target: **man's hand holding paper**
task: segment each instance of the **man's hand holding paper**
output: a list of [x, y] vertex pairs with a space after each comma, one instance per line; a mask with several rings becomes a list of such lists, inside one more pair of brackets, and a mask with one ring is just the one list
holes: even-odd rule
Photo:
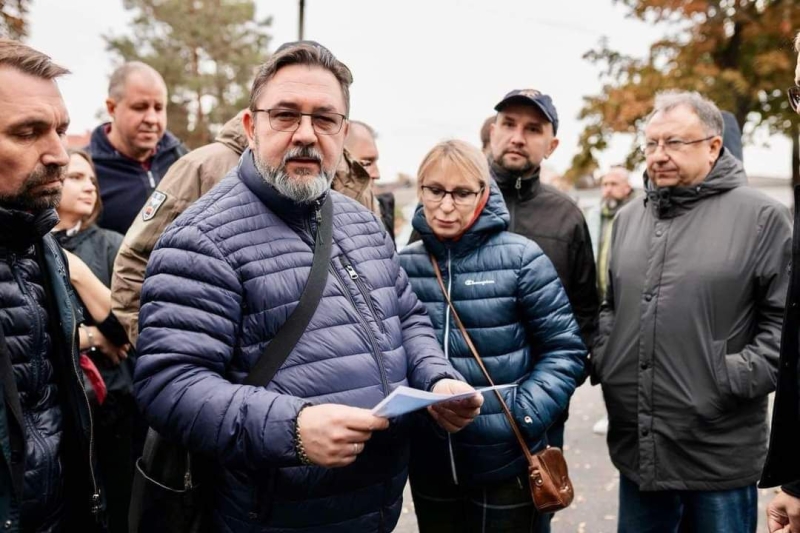
[[[476, 391], [474, 395], [461, 399], [434, 404], [427, 408], [429, 413], [442, 428], [451, 433], [455, 433], [469, 424], [479, 415], [481, 407], [484, 401], [483, 395]], [[475, 391], [474, 387], [465, 382], [449, 379], [439, 380], [431, 391], [436, 394], [458, 394]]]

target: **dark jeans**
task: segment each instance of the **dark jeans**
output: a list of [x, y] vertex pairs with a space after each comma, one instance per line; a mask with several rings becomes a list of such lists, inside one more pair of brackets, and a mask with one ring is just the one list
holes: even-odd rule
[[540, 527], [542, 516], [537, 513], [531, 499], [529, 487], [525, 478], [521, 476], [503, 482], [479, 487], [466, 488], [450, 484], [446, 485], [417, 487], [412, 483], [412, 493], [418, 521], [420, 533], [491, 533], [500, 532], [545, 533]]
[[619, 518], [618, 533], [755, 533], [757, 525], [757, 490], [755, 485], [730, 490], [714, 491], [687, 491], [681, 490], [651, 491], [640, 491], [637, 485], [625, 477], [621, 475], [619, 497]]

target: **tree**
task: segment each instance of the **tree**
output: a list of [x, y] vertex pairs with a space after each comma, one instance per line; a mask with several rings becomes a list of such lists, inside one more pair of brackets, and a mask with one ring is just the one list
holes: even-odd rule
[[169, 92], [168, 120], [170, 130], [192, 148], [211, 142], [220, 126], [248, 104], [250, 85], [257, 67], [266, 60], [269, 37], [265, 30], [271, 23], [271, 18], [255, 21], [255, 2], [251, 0], [123, 0], [126, 9], [135, 11], [131, 36], [104, 36], [108, 49], [125, 61], [138, 60], [149, 64], [163, 75]]
[[26, 18], [29, 8], [30, 0], [0, 0], [0, 36], [17, 40], [23, 40], [27, 35], [27, 22]]
[[[796, 54], [792, 46], [794, 31], [800, 28], [800, 13], [795, 0], [613, 0], [626, 6], [631, 17], [672, 29], [672, 33], [651, 45], [648, 56], [639, 58], [621, 54], [609, 48], [607, 41], [601, 41], [599, 48], [588, 52], [584, 57], [592, 62], [603, 66], [601, 94], [587, 97], [579, 117], [588, 122], [579, 140], [579, 150], [567, 174], [572, 181], [597, 169], [596, 154], [606, 148], [609, 137], [616, 132], [634, 134], [634, 145], [642, 142], [637, 134], [643, 126], [643, 120], [652, 108], [655, 93], [666, 89], [695, 90], [716, 102], [719, 107], [734, 114], [741, 128], [748, 122], [755, 126], [765, 125], [772, 134], [788, 135], [793, 141], [792, 183], [800, 183], [798, 154], [800, 122], [788, 105], [784, 90], [793, 83]], [[633, 146], [626, 163], [630, 169], [642, 159]]]

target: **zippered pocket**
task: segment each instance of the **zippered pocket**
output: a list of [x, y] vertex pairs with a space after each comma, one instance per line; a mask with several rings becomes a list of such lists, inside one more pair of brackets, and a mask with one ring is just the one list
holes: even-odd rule
[[354, 282], [362, 296], [366, 302], [377, 325], [382, 334], [386, 333], [383, 322], [378, 314], [368, 288], [362, 277], [357, 272], [344, 255], [339, 255], [340, 262], [350, 278]]

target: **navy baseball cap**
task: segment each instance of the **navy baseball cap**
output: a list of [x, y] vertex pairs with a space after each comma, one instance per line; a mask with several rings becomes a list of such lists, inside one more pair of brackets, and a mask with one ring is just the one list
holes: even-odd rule
[[512, 104], [533, 105], [538, 108], [553, 125], [554, 135], [557, 131], [559, 122], [557, 112], [550, 96], [546, 95], [535, 89], [522, 89], [509, 92], [495, 107], [494, 109], [499, 112], [507, 106]]

